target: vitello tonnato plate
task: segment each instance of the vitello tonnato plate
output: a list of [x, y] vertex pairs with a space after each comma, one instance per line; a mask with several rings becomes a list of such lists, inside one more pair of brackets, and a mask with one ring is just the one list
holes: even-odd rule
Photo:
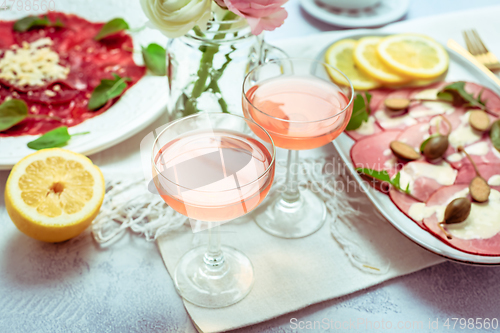
[[[405, 236], [417, 244], [430, 251], [445, 258], [467, 264], [482, 265], [500, 265], [500, 256], [488, 256], [469, 254], [456, 249], [446, 244], [427, 231], [420, 228], [414, 221], [409, 218], [394, 205], [389, 196], [376, 190], [363, 181], [356, 171], [350, 157], [350, 151], [354, 141], [343, 132], [333, 143], [350, 172], [369, 199], [384, 217], [399, 231]], [[491, 79], [486, 76], [482, 72], [456, 53], [445, 47], [449, 54], [450, 58], [450, 66], [445, 81], [456, 81], [460, 80], [476, 82], [493, 90], [495, 93], [500, 94], [500, 90]], [[342, 39], [348, 38], [357, 39], [368, 36], [385, 36], [390, 34], [373, 31], [369, 33], [357, 33], [345, 36]], [[323, 59], [326, 48], [319, 54], [318, 59]], [[331, 40], [329, 46], [338, 40]]]

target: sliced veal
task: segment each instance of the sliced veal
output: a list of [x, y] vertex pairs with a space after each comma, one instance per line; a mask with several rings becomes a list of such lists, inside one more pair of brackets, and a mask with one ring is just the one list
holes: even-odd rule
[[371, 135], [377, 134], [383, 131], [380, 127], [376, 122], [374, 117], [373, 116], [369, 116], [369, 118], [367, 122], [363, 122], [361, 126], [358, 129], [349, 131], [345, 131], [346, 134], [356, 141]]
[[[488, 183], [491, 187], [495, 189], [500, 190], [500, 163], [493, 163], [491, 164], [478, 164], [477, 166], [480, 174]], [[458, 171], [457, 177], [455, 183], [456, 184], [469, 184], [474, 177], [476, 177], [476, 172], [471, 163], [462, 166]]]
[[406, 194], [392, 188], [389, 193], [391, 199], [396, 206], [406, 215], [411, 219], [417, 223], [421, 228], [425, 230], [426, 228], [423, 223], [423, 217], [425, 216], [420, 217], [415, 215], [409, 215], [414, 212], [416, 207], [420, 207], [425, 204], [418, 201]]
[[426, 206], [428, 210], [434, 210], [434, 214], [424, 219], [424, 226], [435, 236], [451, 246], [464, 252], [489, 256], [500, 256], [500, 218], [500, 192], [493, 189], [490, 194], [488, 202], [482, 204], [472, 203], [471, 212], [469, 216], [465, 221], [451, 225], [446, 226], [447, 231], [452, 235], [452, 239], [448, 239], [439, 227], [437, 223], [442, 222], [446, 205], [454, 199], [458, 197], [464, 197], [468, 196], [468, 184], [461, 184], [442, 188], [434, 193], [428, 201]]
[[379, 171], [386, 170], [392, 177], [396, 172], [397, 164], [397, 160], [389, 148], [390, 142], [394, 141], [401, 132], [399, 131], [385, 131], [362, 139], [356, 142], [351, 149], [351, 159], [356, 168], [367, 168]]
[[405, 189], [408, 188], [413, 196], [421, 201], [426, 201], [435, 191], [444, 186], [448, 186], [454, 184], [457, 176], [457, 171], [450, 166], [447, 162], [443, 161], [436, 163], [430, 163], [426, 161], [413, 161], [404, 165], [400, 172], [401, 176], [400, 181], [401, 187]]

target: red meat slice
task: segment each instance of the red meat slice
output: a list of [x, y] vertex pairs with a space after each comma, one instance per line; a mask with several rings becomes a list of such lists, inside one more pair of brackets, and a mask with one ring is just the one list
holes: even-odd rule
[[13, 26], [14, 22], [10, 22], [0, 21], [0, 50], [9, 48], [11, 45], [15, 44], [15, 40], [13, 32]]
[[[457, 249], [467, 253], [484, 255], [487, 256], [500, 256], [500, 233], [499, 233], [492, 237], [487, 239], [471, 239], [467, 240], [454, 237], [450, 240], [446, 237], [438, 225], [438, 221], [435, 214], [430, 217], [425, 219], [424, 220], [424, 225], [433, 235], [447, 244]], [[456, 193], [469, 186], [465, 184], [461, 184], [442, 188], [434, 193], [432, 197], [427, 201], [427, 206], [446, 205]]]
[[391, 176], [395, 174], [398, 166], [390, 163], [395, 157], [389, 149], [390, 142], [394, 141], [401, 132], [399, 131], [386, 131], [360, 140], [355, 143], [351, 149], [351, 159], [356, 168], [367, 168], [379, 171], [385, 170]]
[[391, 199], [396, 206], [406, 215], [421, 227], [422, 229], [426, 230], [426, 228], [423, 223], [423, 221], [419, 221], [415, 220], [409, 215], [409, 211], [412, 205], [419, 202], [410, 196], [399, 191], [394, 189], [391, 189], [389, 193]]

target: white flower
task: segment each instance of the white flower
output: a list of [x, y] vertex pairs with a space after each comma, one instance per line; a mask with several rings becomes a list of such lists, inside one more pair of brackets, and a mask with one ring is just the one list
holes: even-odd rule
[[198, 25], [200, 29], [205, 30], [207, 23], [211, 18], [211, 6], [212, 0], [140, 0], [142, 9], [153, 27], [159, 30], [165, 35], [170, 38], [180, 37], [184, 35], [195, 26]]

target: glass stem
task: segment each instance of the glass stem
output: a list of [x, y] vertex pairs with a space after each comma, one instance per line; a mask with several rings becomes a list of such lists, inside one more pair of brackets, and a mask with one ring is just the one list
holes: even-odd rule
[[213, 227], [208, 229], [208, 247], [207, 251], [204, 256], [204, 261], [208, 269], [213, 270], [218, 270], [223, 266], [224, 262], [224, 258], [221, 247], [220, 222], [214, 222], [216, 225]]
[[285, 202], [290, 204], [295, 203], [300, 200], [300, 196], [298, 180], [299, 166], [298, 154], [299, 154], [298, 150], [288, 150], [287, 169], [286, 184], [285, 190], [282, 194], [282, 198]]

